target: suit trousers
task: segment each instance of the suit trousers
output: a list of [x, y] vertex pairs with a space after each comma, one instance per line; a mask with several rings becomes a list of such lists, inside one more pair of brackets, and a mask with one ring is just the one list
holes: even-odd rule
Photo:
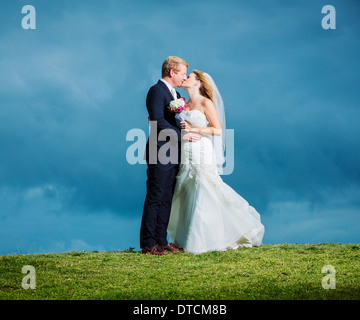
[[167, 246], [167, 228], [169, 220], [173, 195], [176, 183], [176, 176], [179, 170], [179, 165], [170, 163], [166, 164], [156, 163], [158, 164], [148, 164], [147, 173], [147, 191], [143, 211], [140, 233], [140, 248], [148, 247], [150, 248], [157, 244], [161, 246]]

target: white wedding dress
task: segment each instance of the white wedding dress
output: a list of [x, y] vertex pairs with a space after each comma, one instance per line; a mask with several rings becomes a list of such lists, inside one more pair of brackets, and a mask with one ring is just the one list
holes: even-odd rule
[[[168, 230], [169, 240], [177, 246], [183, 248], [185, 252], [196, 254], [211, 251], [224, 251], [230, 249], [235, 249], [241, 246], [248, 247], [261, 245], [264, 233], [264, 227], [261, 222], [259, 213], [244, 199], [229, 186], [224, 183], [218, 172], [211, 137], [203, 135], [201, 140], [195, 142], [183, 141], [181, 148], [181, 162], [173, 198]], [[201, 127], [209, 126], [205, 115], [200, 110], [189, 110], [176, 115], [181, 121], [187, 120], [192, 126]]]

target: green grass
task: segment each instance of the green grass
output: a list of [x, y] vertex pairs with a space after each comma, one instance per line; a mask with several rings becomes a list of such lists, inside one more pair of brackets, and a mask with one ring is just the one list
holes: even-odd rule
[[[308, 244], [298, 245], [282, 244], [280, 245], [264, 245], [258, 248], [242, 248], [225, 252], [214, 252], [197, 255], [180, 253], [163, 256], [144, 255], [138, 252], [76, 252], [51, 254], [8, 255], [0, 257], [0, 299], [66, 299], [106, 299], [110, 300], [117, 299], [143, 300], [152, 299], [176, 300], [189, 299], [205, 300], [266, 299], [360, 299], [360, 244]], [[23, 289], [21, 284], [24, 276], [21, 272], [23, 265], [33, 265], [36, 271], [36, 289]], [[322, 280], [325, 275], [321, 271], [324, 265], [333, 265], [336, 270], [336, 288], [325, 290], [322, 286]]]

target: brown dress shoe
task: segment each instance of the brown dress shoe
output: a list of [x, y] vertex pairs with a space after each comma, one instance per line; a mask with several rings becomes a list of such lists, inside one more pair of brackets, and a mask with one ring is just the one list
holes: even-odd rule
[[183, 249], [175, 247], [176, 246], [172, 243], [169, 243], [165, 246], [160, 247], [162, 248], [160, 249], [165, 250], [172, 252], [178, 252], [183, 251]]
[[147, 254], [162, 255], [167, 255], [168, 253], [163, 250], [161, 246], [156, 245], [152, 247], [151, 248], [147, 247], [142, 248], [142, 253]]

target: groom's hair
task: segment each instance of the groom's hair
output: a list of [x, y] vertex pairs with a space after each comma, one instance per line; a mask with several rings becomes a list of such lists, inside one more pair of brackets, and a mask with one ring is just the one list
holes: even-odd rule
[[178, 57], [174, 56], [170, 56], [164, 60], [162, 67], [162, 77], [170, 76], [170, 70], [180, 71], [180, 65], [182, 64], [188, 67], [188, 63], [184, 60]]

